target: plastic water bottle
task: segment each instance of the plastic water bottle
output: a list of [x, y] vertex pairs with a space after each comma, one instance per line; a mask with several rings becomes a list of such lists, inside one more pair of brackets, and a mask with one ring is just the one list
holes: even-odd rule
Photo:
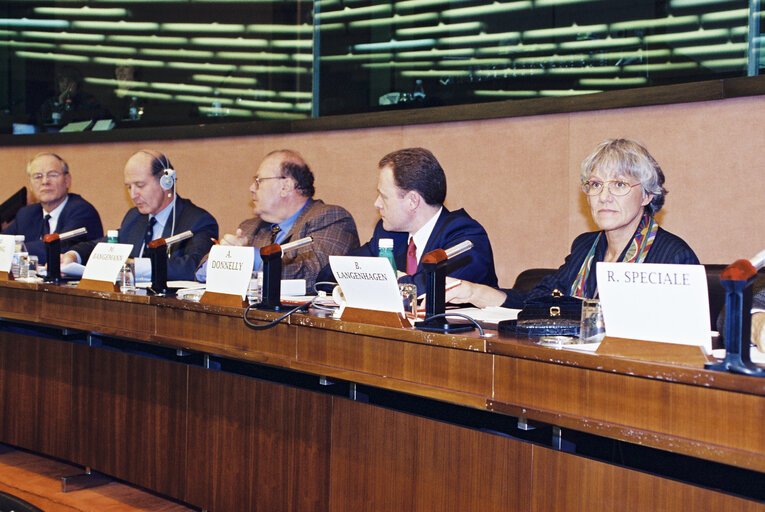
[[108, 230], [107, 233], [107, 242], [110, 243], [118, 243], [118, 234], [119, 234], [118, 230]]
[[378, 256], [387, 258], [391, 264], [395, 275], [397, 271], [393, 250], [393, 239], [387, 238], [380, 238], [378, 245]]
[[13, 275], [15, 279], [19, 279], [21, 275], [21, 265], [22, 256], [26, 257], [28, 254], [27, 249], [25, 243], [25, 235], [14, 235], [15, 243], [14, 253], [12, 261], [11, 270]]

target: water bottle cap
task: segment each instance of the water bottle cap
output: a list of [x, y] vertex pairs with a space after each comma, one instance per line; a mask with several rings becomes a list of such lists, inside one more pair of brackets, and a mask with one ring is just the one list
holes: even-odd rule
[[392, 249], [393, 247], [393, 239], [389, 238], [381, 238], [378, 243], [378, 247], [381, 248]]

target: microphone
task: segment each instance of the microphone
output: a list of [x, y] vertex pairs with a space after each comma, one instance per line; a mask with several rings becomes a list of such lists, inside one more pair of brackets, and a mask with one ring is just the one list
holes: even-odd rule
[[44, 280], [50, 282], [59, 282], [61, 279], [60, 260], [61, 246], [61, 241], [66, 240], [87, 234], [87, 230], [84, 226], [64, 233], [56, 233], [46, 234], [43, 238], [46, 253], [47, 265], [47, 271]]
[[313, 242], [313, 238], [309, 236], [280, 246], [279, 244], [271, 244], [260, 249], [260, 253], [263, 264], [263, 272], [262, 299], [257, 309], [273, 311], [281, 311], [285, 307], [280, 303], [282, 264], [282, 259], [284, 252], [300, 248]]
[[451, 260], [471, 249], [474, 245], [469, 239], [447, 249], [437, 249], [424, 255], [421, 260], [426, 272], [426, 306], [425, 319], [421, 322], [415, 322], [415, 328], [431, 331], [451, 333], [468, 331], [474, 329], [474, 325], [459, 325], [448, 322], [445, 318], [445, 284], [447, 267]]

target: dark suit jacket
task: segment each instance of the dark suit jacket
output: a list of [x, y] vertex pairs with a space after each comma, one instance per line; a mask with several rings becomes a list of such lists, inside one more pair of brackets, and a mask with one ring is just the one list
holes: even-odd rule
[[[83, 239], [88, 240], [101, 238], [103, 234], [102, 224], [98, 213], [92, 205], [77, 194], [69, 193], [67, 202], [59, 218], [55, 232], [62, 233], [83, 227], [87, 228], [87, 234]], [[43, 210], [39, 202], [22, 207], [17, 213], [15, 221], [4, 230], [1, 234], [18, 235], [25, 235], [25, 243], [29, 253], [38, 257], [40, 264], [46, 264], [45, 246], [42, 240], [43, 224]], [[83, 237], [62, 241], [61, 247], [63, 253], [77, 243], [82, 241]]]
[[[218, 237], [218, 225], [215, 219], [206, 211], [196, 206], [189, 200], [177, 196], [176, 201], [176, 216], [174, 233], [171, 233], [173, 222], [173, 213], [168, 219], [163, 232], [163, 238], [189, 230], [193, 232], [195, 236], [171, 246], [168, 262], [168, 280], [194, 280], [194, 272], [203, 256], [208, 252], [213, 243], [212, 239]], [[119, 243], [128, 243], [134, 245], [130, 257], [138, 257], [148, 223], [149, 216], [141, 214], [136, 208], [132, 208], [126, 213], [119, 230]], [[98, 242], [106, 242], [104, 237], [103, 239], [80, 243], [70, 248], [79, 254], [84, 264], [87, 260], [93, 249]]]
[[[553, 290], [557, 289], [566, 295], [570, 294], [570, 290], [587, 255], [599, 232], [582, 233], [572, 242], [571, 253], [567, 256], [563, 265], [555, 272], [544, 277], [533, 289], [526, 293], [515, 290], [504, 290], [508, 296], [503, 306], [513, 308], [522, 308], [525, 300], [532, 298], [551, 295]], [[699, 264], [698, 258], [685, 241], [673, 234], [659, 227], [654, 241], [644, 261], [646, 263]], [[593, 264], [604, 260], [607, 247], [606, 237], [602, 236], [597, 246]], [[587, 297], [593, 297], [597, 286], [594, 266], [587, 281], [585, 293]], [[620, 257], [620, 261], [624, 256], [625, 248]]]
[[[466, 240], [472, 240], [474, 247], [455, 259], [446, 270], [448, 276], [496, 287], [497, 283], [492, 250], [488, 236], [483, 227], [462, 209], [452, 212], [444, 208], [437, 221], [422, 254], [426, 254], [434, 249], [446, 249]], [[379, 256], [379, 238], [392, 238], [394, 242], [394, 255], [398, 271], [406, 272], [406, 255], [408, 243], [408, 233], [386, 231], [382, 226], [382, 221], [378, 221], [371, 240], [350, 254], [361, 256]], [[414, 275], [400, 278], [398, 282], [413, 282], [418, 287], [418, 293], [424, 293], [426, 276], [421, 261]], [[328, 266], [321, 274], [321, 280], [335, 281]]]
[[[306, 279], [306, 290], [311, 293], [319, 271], [326, 266], [330, 255], [345, 255], [359, 247], [359, 239], [354, 219], [348, 211], [341, 207], [327, 204], [320, 200], [311, 199], [297, 218], [287, 235], [279, 244], [283, 244], [309, 236], [313, 237], [313, 244], [285, 253], [282, 259], [282, 279]], [[239, 227], [248, 239], [248, 243], [258, 249], [271, 244], [271, 224], [256, 217], [242, 222]]]

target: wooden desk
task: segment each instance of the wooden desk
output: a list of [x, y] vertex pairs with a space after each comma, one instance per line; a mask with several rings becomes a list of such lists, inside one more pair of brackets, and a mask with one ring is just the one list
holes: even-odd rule
[[[0, 282], [0, 317], [6, 320], [0, 339], [0, 441], [72, 461], [211, 511], [292, 510], [567, 510], [589, 509], [672, 510], [704, 509], [765, 510], [763, 503], [600, 462], [514, 438], [465, 427], [461, 418], [482, 410], [511, 429], [519, 417], [748, 469], [746, 476], [765, 482], [765, 379], [541, 347], [524, 338], [445, 335], [351, 323], [299, 314], [267, 331], [250, 331], [241, 320], [241, 309], [202, 305], [165, 298], [82, 291], [61, 286]], [[348, 399], [348, 391], [360, 385], [453, 403], [451, 423]], [[253, 311], [252, 318], [267, 321], [277, 315]], [[318, 375], [340, 384], [321, 387]], [[15, 328], [26, 323], [35, 329], [27, 333]]]

